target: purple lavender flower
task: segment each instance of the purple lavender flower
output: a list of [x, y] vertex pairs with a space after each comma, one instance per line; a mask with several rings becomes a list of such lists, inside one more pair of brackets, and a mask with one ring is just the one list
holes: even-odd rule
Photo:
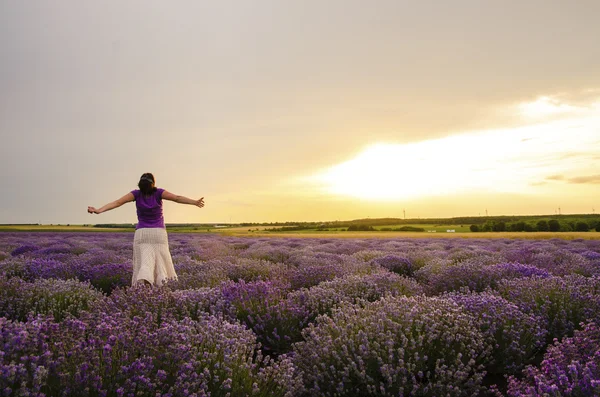
[[435, 295], [451, 291], [457, 291], [466, 288], [471, 291], [477, 292], [481, 292], [489, 288], [495, 289], [501, 280], [526, 277], [532, 277], [545, 278], [550, 276], [546, 270], [540, 269], [532, 265], [528, 265], [516, 263], [504, 263], [490, 264], [480, 263], [472, 258], [466, 262], [455, 264], [440, 264], [430, 265], [422, 268], [417, 272], [416, 276], [426, 285], [426, 289], [429, 294]]
[[587, 323], [581, 331], [576, 331], [573, 337], [563, 339], [561, 343], [557, 341], [548, 350], [539, 368], [529, 367], [523, 371], [525, 377], [521, 380], [513, 376], [509, 378], [508, 396], [515, 397], [570, 396], [600, 396], [600, 329], [597, 323]]
[[131, 284], [132, 270], [132, 265], [130, 261], [125, 263], [106, 263], [93, 266], [86, 266], [78, 269], [78, 278], [82, 281], [88, 281], [95, 287], [106, 294], [110, 294], [114, 289], [127, 286]]
[[532, 264], [540, 268], [545, 269], [554, 275], [559, 276], [563, 276], [571, 274], [577, 274], [585, 276], [600, 275], [600, 268], [584, 256], [562, 249], [537, 253], [534, 257], [531, 263]]
[[391, 255], [385, 255], [387, 256], [380, 257], [373, 260], [373, 262], [382, 267], [397, 274], [407, 276], [412, 276], [414, 269], [413, 264], [407, 256]]
[[31, 283], [26, 282], [16, 277], [8, 279], [0, 277], [0, 316], [23, 321], [30, 315], [52, 315], [55, 321], [60, 321], [69, 315], [78, 316], [80, 312], [88, 309], [94, 302], [103, 299], [103, 295], [92, 287], [89, 283], [82, 283], [76, 280], [39, 279]]
[[505, 263], [507, 262], [488, 266], [486, 266], [485, 271], [494, 275], [493, 279], [497, 282], [490, 287], [495, 288], [499, 280], [506, 279], [510, 279], [528, 277], [548, 278], [551, 275], [546, 270], [530, 265], [512, 262]]
[[24, 276], [25, 279], [31, 281], [38, 279], [50, 279], [50, 278], [67, 280], [68, 279], [74, 279], [78, 277], [77, 269], [69, 263], [67, 263], [54, 259], [45, 259], [43, 255], [41, 258], [36, 258], [26, 261], [25, 265]]
[[[0, 311], [23, 322], [1, 321], [0, 394], [25, 395], [229, 395], [399, 395], [498, 395], [498, 387], [481, 388], [495, 377], [513, 373], [540, 356], [540, 332], [549, 328], [545, 343], [577, 331], [580, 321], [600, 319], [600, 289], [599, 272], [600, 240], [454, 239], [383, 239], [245, 238], [204, 234], [172, 234], [168, 240], [179, 279], [159, 288], [130, 288], [133, 233], [3, 233], [0, 237]], [[592, 382], [578, 382], [583, 378], [595, 380], [591, 359], [566, 353], [555, 376], [538, 377], [548, 393], [590, 393]], [[404, 297], [424, 293], [435, 294], [464, 291], [436, 298]], [[522, 385], [534, 385], [526, 375]], [[265, 352], [277, 356], [277, 360], [264, 356]], [[483, 380], [484, 370], [493, 374]], [[298, 384], [302, 370], [303, 385]]]
[[483, 367], [489, 358], [491, 347], [487, 345], [484, 337], [477, 328], [472, 326], [474, 319], [452, 301], [439, 298], [411, 297], [387, 297], [363, 307], [345, 305], [333, 313], [332, 317], [322, 316], [318, 318], [316, 325], [311, 325], [303, 331], [305, 342], [296, 343], [294, 361], [301, 372], [309, 395], [385, 395], [454, 396], [475, 395], [482, 390]]
[[224, 395], [234, 389], [242, 395], [277, 396], [292, 395], [299, 386], [292, 362], [285, 357], [275, 361], [260, 354], [254, 334], [242, 326], [207, 315], [196, 321], [189, 319], [164, 321], [159, 325], [150, 313], [143, 317], [130, 317], [120, 313], [98, 313], [78, 319], [68, 319], [58, 324], [48, 319], [38, 318], [25, 323], [13, 322], [0, 318], [0, 342], [4, 348], [0, 363], [0, 379], [4, 394], [16, 393], [22, 395], [41, 392], [47, 395], [189, 395], [193, 393], [209, 395]]
[[482, 293], [452, 293], [443, 296], [456, 302], [476, 318], [478, 326], [493, 348], [493, 360], [487, 367], [488, 371], [495, 374], [514, 374], [521, 371], [525, 364], [528, 364], [545, 345], [546, 330], [542, 319], [533, 315], [524, 313], [515, 305], [500, 297], [487, 292]]
[[341, 278], [337, 278], [331, 281], [321, 283], [308, 289], [304, 288], [293, 292], [288, 295], [288, 299], [296, 302], [306, 308], [309, 314], [309, 321], [314, 321], [318, 315], [331, 315], [334, 309], [343, 303], [351, 303], [360, 304], [375, 301], [385, 296], [411, 296], [423, 294], [423, 288], [414, 280], [387, 272], [368, 275], [351, 275]]
[[233, 318], [238, 320], [254, 331], [264, 350], [270, 353], [281, 354], [289, 351], [292, 344], [301, 339], [301, 332], [308, 322], [308, 310], [300, 303], [294, 300], [285, 299], [289, 289], [288, 285], [269, 282], [259, 281], [248, 283], [241, 281], [223, 283], [220, 288], [222, 298], [225, 305], [224, 313]]
[[571, 336], [580, 323], [589, 319], [600, 319], [600, 277], [589, 278], [577, 275], [563, 277], [540, 278], [536, 277], [507, 280], [501, 281], [495, 293], [516, 304], [522, 311], [540, 316], [546, 323], [545, 327], [548, 331], [547, 342], [551, 343], [555, 337], [559, 339], [565, 336]]
[[11, 251], [11, 256], [16, 256], [24, 254], [30, 252], [35, 251], [39, 249], [39, 247], [32, 245], [23, 245]]

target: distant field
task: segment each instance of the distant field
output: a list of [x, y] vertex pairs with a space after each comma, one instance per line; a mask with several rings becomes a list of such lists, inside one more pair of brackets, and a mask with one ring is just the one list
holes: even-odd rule
[[[407, 233], [406, 231], [394, 230], [395, 229], [410, 227], [424, 229], [424, 231], [419, 233], [447, 233], [448, 230], [452, 230], [455, 232], [470, 232], [469, 226], [461, 225], [450, 225], [428, 224], [398, 224], [396, 225], [390, 225], [372, 226], [376, 231], [389, 232], [398, 232]], [[229, 232], [249, 232], [253, 233], [265, 230], [264, 231], [270, 234], [276, 233], [295, 234], [307, 234], [324, 233], [347, 232], [348, 226], [327, 228], [323, 230], [315, 228], [300, 230], [270, 231], [268, 229], [278, 229], [281, 227], [262, 226], [258, 227], [242, 227], [224, 228], [220, 231]]]
[[306, 238], [377, 238], [381, 239], [400, 238], [460, 238], [493, 239], [503, 238], [512, 239], [556, 239], [573, 240], [577, 239], [592, 240], [600, 240], [600, 233], [596, 232], [484, 232], [456, 232], [452, 233], [440, 232], [433, 233], [423, 232], [398, 232], [376, 231], [306, 231], [284, 232], [273, 232], [226, 229], [219, 231], [225, 235], [245, 237], [283, 237]]
[[[505, 232], [470, 232], [468, 226], [452, 225], [414, 225], [377, 226], [375, 231], [346, 231], [346, 228], [331, 229], [327, 231], [316, 230], [316, 229], [296, 231], [273, 232], [265, 231], [269, 226], [213, 228], [215, 227], [174, 227], [168, 228], [168, 233], [206, 233], [245, 237], [284, 237], [307, 238], [448, 238], [470, 238], [487, 239], [491, 238], [526, 239], [559, 239], [572, 240], [576, 239], [595, 240], [600, 240], [600, 232]], [[0, 227], [0, 232], [12, 232], [16, 231], [33, 232], [134, 232], [132, 228], [102, 228], [80, 225], [9, 225]], [[394, 228], [404, 226], [424, 227], [426, 232], [381, 231], [380, 228]], [[456, 232], [445, 232], [449, 229]], [[428, 232], [428, 230], [436, 230], [436, 232]]]
[[469, 225], [450, 225], [428, 224], [400, 224], [396, 225], [376, 226], [373, 227], [378, 230], [387, 229], [395, 229], [405, 227], [412, 227], [425, 229], [425, 232], [447, 233], [447, 230], [453, 230], [456, 232], [470, 232]]

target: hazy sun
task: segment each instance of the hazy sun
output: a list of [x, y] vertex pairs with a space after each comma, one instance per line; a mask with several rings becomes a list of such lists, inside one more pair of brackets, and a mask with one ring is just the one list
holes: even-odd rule
[[406, 144], [377, 144], [368, 147], [355, 157], [343, 163], [331, 167], [309, 178], [310, 182], [320, 187], [326, 194], [348, 196], [371, 200], [392, 200], [445, 195], [456, 193], [478, 193], [507, 192], [525, 194], [548, 187], [547, 176], [555, 174], [573, 175], [594, 172], [589, 162], [563, 160], [574, 153], [593, 152], [600, 149], [600, 121], [596, 112], [584, 118], [554, 121], [513, 129], [484, 131]]
[[447, 194], [456, 190], [454, 183], [456, 178], [467, 177], [467, 173], [474, 172], [471, 168], [466, 166], [460, 156], [455, 156], [452, 147], [444, 147], [433, 140], [416, 144], [401, 145], [395, 144], [379, 144], [368, 147], [355, 158], [331, 168], [316, 178], [325, 185], [328, 192], [335, 195], [345, 195], [368, 199], [389, 200], [401, 198], [409, 198], [427, 195], [438, 195]]

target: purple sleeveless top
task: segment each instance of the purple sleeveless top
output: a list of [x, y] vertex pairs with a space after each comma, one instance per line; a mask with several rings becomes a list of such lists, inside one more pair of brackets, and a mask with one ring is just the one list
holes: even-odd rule
[[146, 228], [165, 228], [162, 207], [162, 194], [164, 189], [158, 188], [155, 192], [148, 196], [144, 196], [138, 189], [131, 191], [135, 198], [137, 211], [138, 223], [135, 229]]

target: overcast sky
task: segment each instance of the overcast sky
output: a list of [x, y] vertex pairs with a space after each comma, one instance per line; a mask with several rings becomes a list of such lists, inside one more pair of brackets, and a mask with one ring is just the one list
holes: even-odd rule
[[205, 197], [205, 209], [165, 203], [166, 222], [221, 222], [353, 219], [386, 216], [428, 217], [491, 214], [552, 214], [560, 207], [563, 214], [595, 212], [600, 184], [600, 30], [598, 1], [517, 0], [391, 1], [320, 0], [286, 1], [149, 1], [0, 0], [0, 179], [5, 188], [0, 203], [0, 223], [80, 223], [135, 222], [134, 204], [95, 217], [86, 213], [87, 205], [102, 206], [134, 189], [142, 172], [154, 172], [159, 187], [191, 198]]

